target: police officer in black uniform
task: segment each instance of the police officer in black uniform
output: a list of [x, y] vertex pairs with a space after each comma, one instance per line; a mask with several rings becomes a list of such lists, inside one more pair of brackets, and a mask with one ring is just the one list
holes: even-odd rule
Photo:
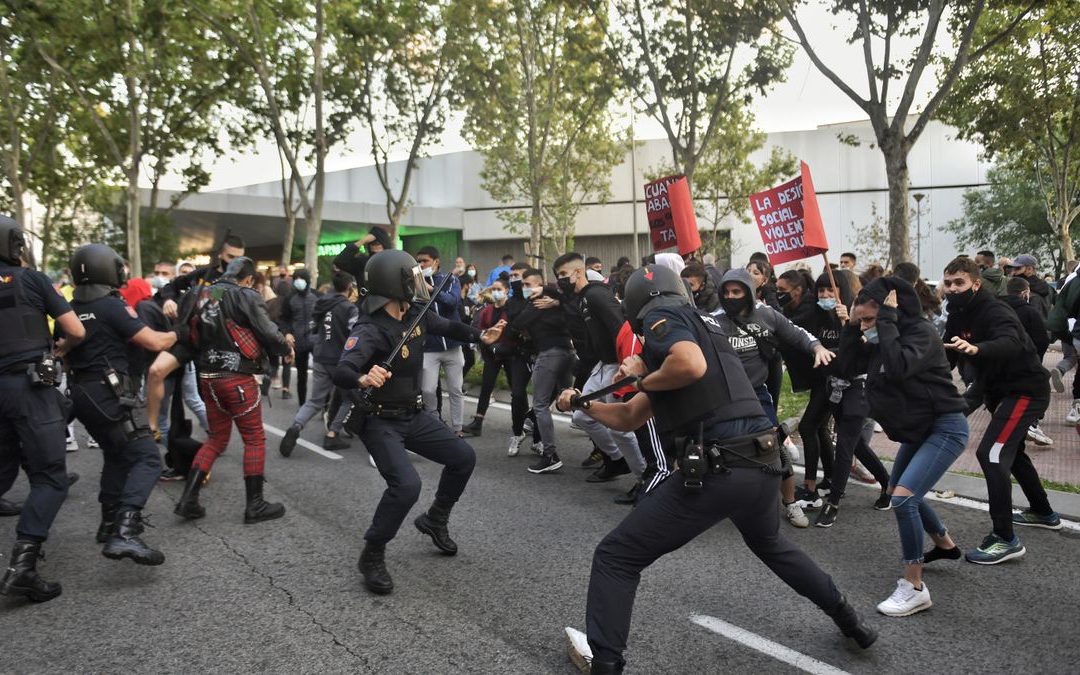
[[[463, 492], [476, 462], [474, 450], [433, 415], [424, 411], [421, 396], [424, 337], [429, 333], [467, 342], [495, 343], [501, 334], [505, 321], [482, 333], [466, 324], [448, 320], [431, 311], [426, 313], [398, 354], [390, 353], [422, 308], [420, 303], [430, 297], [429, 287], [412, 255], [400, 250], [386, 250], [373, 255], [366, 265], [361, 313], [346, 343], [340, 360], [334, 371], [334, 384], [347, 390], [366, 389], [359, 395], [346, 427], [359, 435], [388, 485], [365, 535], [366, 543], [358, 563], [367, 588], [375, 594], [388, 594], [394, 587], [385, 565], [385, 546], [396, 534], [409, 511], [419, 498], [421, 482], [407, 455], [407, 449], [444, 466], [433, 506], [414, 521], [418, 530], [431, 537], [435, 545], [446, 555], [456, 555], [457, 545], [449, 536], [447, 525], [451, 509]], [[389, 369], [379, 365], [389, 360]]]
[[577, 404], [596, 420], [618, 430], [633, 430], [654, 415], [659, 430], [672, 432], [679, 440], [679, 470], [659, 486], [598, 545], [594, 556], [587, 601], [587, 637], [593, 653], [592, 673], [621, 673], [634, 596], [642, 571], [660, 557], [677, 549], [725, 518], [731, 518], [751, 550], [794, 590], [808, 598], [835, 620], [844, 635], [854, 638], [863, 649], [873, 644], [877, 634], [863, 622], [829, 578], [810, 558], [780, 534], [777, 498], [782, 470], [775, 431], [764, 412], [740, 362], [718, 323], [694, 309], [679, 277], [665, 266], [647, 265], [627, 279], [623, 307], [634, 331], [645, 338], [642, 355], [625, 360], [617, 376], [640, 376], [636, 387], [647, 396], [636, 396], [626, 403], [576, 403], [574, 390], [563, 391], [558, 404], [562, 410]]
[[7, 569], [0, 580], [0, 594], [26, 597], [35, 602], [44, 602], [59, 596], [62, 590], [60, 583], [46, 581], [37, 574], [36, 565], [51, 525], [66, 496], [69, 485], [65, 461], [65, 431], [70, 405], [56, 387], [60, 374], [52, 355], [53, 343], [48, 329], [47, 316], [53, 317], [66, 336], [60, 350], [72, 347], [84, 338], [85, 330], [68, 303], [53, 287], [46, 275], [23, 266], [30, 256], [24, 233], [15, 221], [0, 215], [0, 327], [0, 431], [0, 472], [12, 476], [20, 464], [25, 466], [30, 486], [16, 529], [16, 540]]
[[130, 558], [142, 565], [161, 565], [165, 555], [145, 545], [140, 536], [144, 529], [141, 513], [161, 473], [161, 459], [148, 424], [144, 406], [137, 401], [142, 378], [129, 366], [139, 359], [135, 347], [157, 352], [170, 348], [178, 341], [176, 331], [161, 332], [149, 328], [125, 302], [118, 290], [127, 280], [123, 258], [105, 244], [89, 244], [76, 249], [69, 264], [75, 286], [72, 306], [86, 328], [86, 339], [68, 355], [70, 393], [77, 417], [102, 448], [103, 460], [99, 497], [102, 519], [95, 538], [104, 545], [102, 554], [111, 559]]

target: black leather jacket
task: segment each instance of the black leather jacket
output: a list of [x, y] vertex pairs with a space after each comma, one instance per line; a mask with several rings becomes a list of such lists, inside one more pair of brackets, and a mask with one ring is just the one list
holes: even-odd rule
[[285, 355], [289, 352], [284, 336], [269, 317], [265, 302], [257, 291], [240, 286], [231, 278], [222, 278], [211, 285], [200, 289], [191, 321], [191, 337], [198, 352], [197, 367], [201, 373], [215, 373], [230, 372], [247, 374], [264, 372], [268, 354]]

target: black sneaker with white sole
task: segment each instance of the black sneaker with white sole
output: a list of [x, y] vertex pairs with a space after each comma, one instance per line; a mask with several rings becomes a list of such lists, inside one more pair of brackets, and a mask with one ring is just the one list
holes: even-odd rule
[[891, 496], [885, 492], [881, 492], [879, 496], [873, 504], [874, 509], [882, 511], [886, 511], [891, 509]]
[[835, 523], [838, 511], [838, 507], [831, 504], [826, 503], [818, 515], [815, 521], [815, 527], [825, 528], [829, 528]]
[[562, 463], [557, 453], [553, 453], [542, 455], [537, 462], [528, 468], [529, 473], [540, 474], [553, 472], [558, 470], [562, 467]]
[[804, 486], [797, 486], [795, 494], [795, 499], [799, 506], [805, 510], [810, 509], [816, 509], [822, 506], [823, 500], [820, 494], [816, 491], [811, 491]]

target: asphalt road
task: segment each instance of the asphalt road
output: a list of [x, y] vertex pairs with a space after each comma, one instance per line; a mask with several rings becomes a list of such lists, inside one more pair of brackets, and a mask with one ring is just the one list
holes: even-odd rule
[[[384, 486], [358, 442], [334, 460], [299, 446], [289, 460], [277, 455], [278, 437], [268, 433], [267, 498], [285, 503], [289, 511], [282, 520], [250, 526], [242, 524], [241, 448], [236, 437], [202, 493], [208, 516], [199, 522], [182, 522], [171, 514], [182, 485], [162, 484], [146, 508], [154, 525], [145, 538], [166, 552], [167, 563], [155, 569], [106, 560], [93, 540], [98, 517], [95, 482], [100, 466], [99, 451], [87, 449], [68, 455], [70, 468], [83, 474], [55, 523], [42, 574], [65, 584], [62, 597], [40, 606], [0, 597], [0, 672], [217, 672], [572, 673], [562, 629], [569, 624], [581, 628], [592, 548], [629, 510], [610, 501], [630, 483], [587, 484], [577, 465], [589, 449], [583, 435], [558, 424], [566, 467], [554, 475], [534, 476], [525, 471], [533, 456], [505, 457], [508, 412], [491, 410], [483, 437], [474, 441], [479, 459], [471, 483], [450, 524], [461, 551], [454, 559], [441, 556], [408, 522], [388, 550], [388, 565], [397, 587], [391, 596], [377, 597], [365, 592], [356, 565], [364, 531]], [[639, 590], [627, 658], [629, 672], [830, 672], [826, 666], [852, 673], [905, 672], [1076, 672], [1075, 631], [1080, 622], [1080, 540], [1069, 534], [1024, 530], [1027, 557], [994, 568], [941, 560], [926, 568], [934, 608], [900, 620], [877, 615], [873, 607], [893, 590], [899, 571], [899, 544], [893, 515], [872, 510], [874, 491], [852, 487], [835, 526], [828, 530], [782, 528], [832, 574], [848, 597], [880, 631], [879, 643], [865, 653], [841, 637], [827, 617], [780, 582], [751, 555], [730, 523], [720, 525], [646, 570]], [[810, 658], [797, 667], [691, 622], [691, 615], [711, 616]], [[978, 510], [940, 504], [940, 511], [962, 547], [976, 546], [989, 529], [989, 516]], [[413, 459], [426, 484], [414, 517], [432, 498], [439, 467], [417, 458]], [[286, 429], [297, 403], [275, 400], [265, 422]], [[9, 552], [15, 519], [4, 519], [0, 549]], [[318, 443], [324, 429], [316, 419], [301, 437]], [[11, 496], [20, 499], [28, 487], [21, 478]]]

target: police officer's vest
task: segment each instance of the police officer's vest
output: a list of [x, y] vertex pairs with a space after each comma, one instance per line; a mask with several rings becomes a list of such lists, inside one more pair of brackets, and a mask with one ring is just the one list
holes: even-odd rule
[[[416, 405], [420, 394], [423, 369], [424, 342], [426, 333], [423, 321], [413, 331], [401, 351], [391, 363], [392, 377], [385, 385], [372, 391], [372, 401], [390, 407], [412, 407]], [[362, 315], [360, 320], [372, 322], [388, 337], [391, 348], [400, 339], [406, 326], [383, 311], [377, 311], [374, 316]], [[376, 356], [374, 363], [380, 363], [387, 355], [381, 354]]]
[[50, 350], [52, 345], [45, 313], [31, 305], [26, 297], [23, 285], [23, 275], [29, 270], [19, 267], [14, 267], [0, 264], [0, 326], [4, 327], [0, 333], [0, 359], [7, 357], [36, 352], [44, 353]]
[[[703, 315], [689, 305], [679, 310], [694, 331], [697, 342], [707, 362], [707, 373], [699, 380], [679, 390], [648, 393], [659, 431], [696, 436], [699, 423], [710, 424], [740, 418], [764, 415], [763, 410], [738, 356], [734, 352], [727, 337], [719, 323], [711, 316]], [[647, 315], [643, 321], [647, 326], [651, 320]]]

